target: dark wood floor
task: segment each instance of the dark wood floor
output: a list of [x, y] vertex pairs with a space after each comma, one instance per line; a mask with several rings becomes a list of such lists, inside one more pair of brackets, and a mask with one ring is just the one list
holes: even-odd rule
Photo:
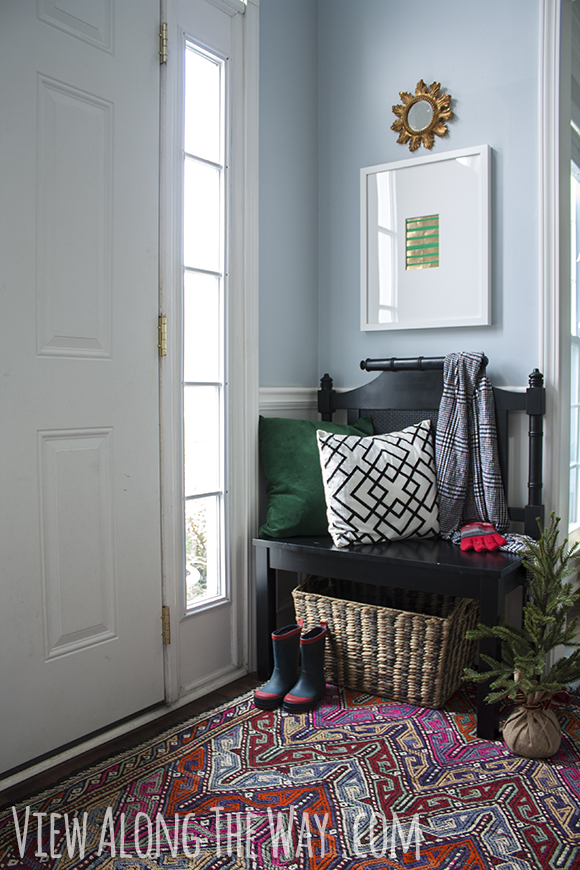
[[188, 704], [173, 710], [151, 722], [71, 759], [5, 790], [0, 792], [0, 807], [15, 804], [40, 791], [50, 787], [66, 777], [109, 756], [126, 750], [173, 726], [214, 708], [259, 685], [259, 681], [253, 675], [244, 677]]

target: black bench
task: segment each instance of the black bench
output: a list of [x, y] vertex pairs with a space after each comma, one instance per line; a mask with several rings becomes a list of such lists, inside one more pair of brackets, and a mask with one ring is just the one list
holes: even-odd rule
[[[492, 626], [504, 615], [506, 595], [526, 581], [519, 555], [503, 551], [482, 554], [461, 551], [459, 547], [443, 539], [411, 540], [336, 548], [330, 536], [254, 539], [256, 552], [257, 640], [258, 672], [259, 679], [268, 679], [272, 668], [271, 633], [276, 627], [277, 570], [325, 576], [359, 582], [445, 594], [479, 600], [481, 621]], [[337, 410], [346, 409], [348, 424], [365, 415], [372, 416], [375, 433], [395, 431], [428, 418], [436, 422], [443, 386], [443, 357], [421, 358], [411, 359], [369, 360], [361, 362], [361, 369], [382, 372], [377, 378], [360, 388], [342, 393], [334, 391], [331, 377], [324, 375], [318, 395], [318, 408], [322, 420], [330, 421]], [[516, 391], [494, 386], [500, 464], [504, 482], [508, 481], [508, 444], [510, 412], [523, 410], [528, 416], [528, 503], [524, 506], [509, 506], [510, 519], [521, 526], [516, 530], [538, 538], [537, 517], [543, 522], [542, 489], [542, 447], [545, 394], [542, 375], [536, 368], [530, 376], [528, 389]], [[494, 739], [498, 733], [498, 707], [484, 704], [488, 684], [479, 684], [477, 700], [477, 735], [485, 739]], [[496, 642], [491, 638], [479, 642], [479, 652], [497, 656]]]

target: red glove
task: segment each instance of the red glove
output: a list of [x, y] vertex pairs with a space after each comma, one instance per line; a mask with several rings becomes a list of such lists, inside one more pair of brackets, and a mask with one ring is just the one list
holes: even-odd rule
[[473, 549], [478, 552], [495, 551], [501, 546], [506, 543], [506, 539], [496, 531], [492, 524], [481, 522], [475, 522], [464, 525], [460, 530], [461, 538], [461, 550], [465, 551]]

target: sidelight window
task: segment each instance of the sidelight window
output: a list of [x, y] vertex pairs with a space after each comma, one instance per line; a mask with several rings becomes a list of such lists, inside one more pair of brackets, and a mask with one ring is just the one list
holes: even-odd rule
[[187, 612], [221, 599], [226, 595], [224, 543], [225, 506], [225, 428], [224, 424], [225, 358], [224, 350], [225, 268], [225, 61], [187, 40], [185, 51], [183, 178], [183, 466], [185, 545], [185, 599]]

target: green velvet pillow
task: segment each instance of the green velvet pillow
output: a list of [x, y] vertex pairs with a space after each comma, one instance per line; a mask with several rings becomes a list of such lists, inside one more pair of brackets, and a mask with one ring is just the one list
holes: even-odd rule
[[268, 502], [266, 522], [260, 529], [259, 535], [266, 537], [284, 537], [328, 534], [327, 511], [316, 434], [318, 429], [337, 434], [365, 436], [374, 434], [371, 417], [362, 417], [352, 426], [326, 422], [260, 417], [259, 424], [259, 437], [260, 455], [266, 479]]

